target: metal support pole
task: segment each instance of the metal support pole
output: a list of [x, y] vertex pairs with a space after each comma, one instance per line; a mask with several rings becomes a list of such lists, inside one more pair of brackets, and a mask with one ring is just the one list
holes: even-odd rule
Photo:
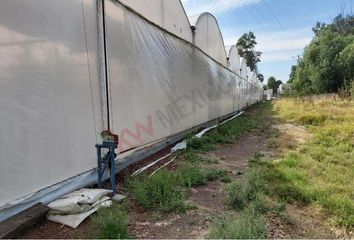
[[[110, 170], [110, 178], [111, 188], [114, 196], [115, 192], [116, 194], [116, 190], [115, 173], [116, 175], [115, 168], [115, 149], [117, 148], [117, 144], [110, 142], [103, 142], [103, 144], [96, 144], [95, 146], [97, 150], [97, 159], [98, 183], [98, 187], [101, 188], [103, 187], [103, 178], [105, 171], [107, 167], [108, 166]], [[103, 158], [102, 154], [102, 150], [103, 148], [108, 150], [108, 151]]]
[[113, 147], [110, 151], [110, 175], [111, 185], [113, 193], [113, 197], [115, 195], [116, 189], [115, 171], [115, 158], [114, 149]]
[[102, 171], [101, 156], [101, 147], [100, 147], [96, 145], [97, 152], [97, 156], [98, 172], [98, 187], [101, 188], [102, 188], [102, 174], [101, 176]]

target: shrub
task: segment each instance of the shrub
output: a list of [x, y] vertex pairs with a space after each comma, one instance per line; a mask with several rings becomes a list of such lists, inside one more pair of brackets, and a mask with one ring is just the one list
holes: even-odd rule
[[209, 136], [205, 136], [201, 138], [196, 138], [196, 137], [188, 139], [187, 142], [187, 151], [194, 150], [206, 152], [206, 151], [210, 151], [215, 149], [212, 139]]
[[204, 176], [207, 181], [214, 181], [220, 178], [221, 177], [226, 175], [226, 171], [224, 170], [222, 170], [214, 168], [207, 168], [203, 170], [203, 172]]
[[188, 164], [188, 165], [183, 166], [177, 171], [176, 176], [178, 181], [181, 185], [189, 188], [206, 184], [206, 180], [204, 176], [203, 172], [199, 166], [193, 165]]
[[185, 154], [185, 158], [192, 163], [197, 163], [203, 161], [202, 157], [201, 157], [193, 151], [187, 151]]
[[132, 193], [137, 202], [146, 209], [151, 209], [156, 207], [160, 210], [164, 212], [179, 211], [183, 211], [186, 209], [185, 198], [183, 194], [176, 188], [176, 181], [174, 175], [166, 170], [162, 170], [150, 177], [145, 176], [134, 178], [130, 181], [129, 185]]
[[263, 177], [263, 173], [260, 167], [256, 166], [248, 170], [245, 175], [244, 179], [240, 182], [236, 182], [229, 187], [228, 194], [228, 202], [231, 207], [237, 210], [241, 210], [251, 201], [256, 200], [259, 194], [265, 192], [265, 181]]
[[221, 182], [227, 183], [231, 183], [232, 181], [232, 180], [229, 175], [225, 174], [226, 175], [222, 176], [220, 180], [221, 180]]
[[122, 210], [120, 206], [116, 205], [112, 205], [114, 206], [110, 208], [100, 208], [96, 214], [92, 216], [93, 221], [99, 230], [95, 238], [109, 239], [125, 239], [129, 238], [127, 226], [128, 224], [126, 213]]

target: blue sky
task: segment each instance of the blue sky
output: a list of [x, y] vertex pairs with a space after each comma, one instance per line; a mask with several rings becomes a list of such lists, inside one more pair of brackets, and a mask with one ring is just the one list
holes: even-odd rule
[[290, 72], [291, 66], [297, 63], [296, 56], [302, 53], [305, 46], [311, 41], [313, 34], [311, 29], [317, 21], [328, 23], [344, 8], [346, 14], [349, 14], [354, 6], [354, 0], [322, 0], [182, 0], [188, 16], [192, 16], [206, 11], [216, 15], [224, 38], [225, 46], [235, 44], [238, 38], [244, 33], [252, 30], [256, 36], [258, 44], [257, 49], [263, 52], [262, 61], [259, 65], [259, 69], [266, 79], [272, 75], [286, 83]]

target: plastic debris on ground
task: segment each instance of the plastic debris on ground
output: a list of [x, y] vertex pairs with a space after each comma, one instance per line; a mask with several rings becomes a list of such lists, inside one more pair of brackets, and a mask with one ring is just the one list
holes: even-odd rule
[[111, 190], [99, 189], [88, 189], [84, 188], [63, 196], [56, 200], [48, 204], [50, 210], [47, 217], [48, 220], [62, 224], [73, 228], [77, 228], [85, 219], [93, 213], [97, 211], [101, 207], [108, 207], [112, 206], [112, 200], [107, 195], [113, 192]]
[[179, 150], [183, 150], [186, 149], [187, 145], [187, 141], [185, 140], [175, 145], [171, 150], [171, 152], [175, 152]]

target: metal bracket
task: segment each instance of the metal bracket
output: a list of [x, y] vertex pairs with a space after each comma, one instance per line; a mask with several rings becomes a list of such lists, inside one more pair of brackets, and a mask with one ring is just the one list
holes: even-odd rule
[[[96, 144], [95, 146], [97, 150], [98, 175], [98, 187], [101, 188], [103, 187], [103, 176], [107, 167], [110, 169], [110, 179], [112, 191], [114, 196], [116, 192], [115, 169], [115, 159], [116, 155], [115, 150], [117, 148], [117, 144], [113, 142], [104, 142], [101, 144]], [[106, 149], [108, 150], [106, 154], [102, 157], [102, 149]]]

